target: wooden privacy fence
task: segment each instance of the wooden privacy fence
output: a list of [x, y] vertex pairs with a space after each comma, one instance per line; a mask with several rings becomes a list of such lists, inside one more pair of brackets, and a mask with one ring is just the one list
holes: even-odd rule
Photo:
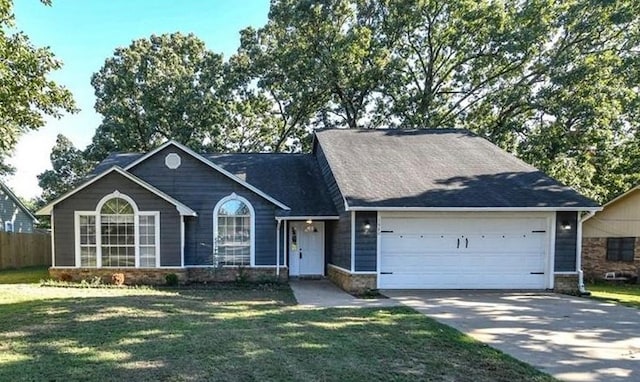
[[51, 237], [49, 234], [29, 233], [14, 233], [0, 232], [0, 269], [28, 267], [31, 266], [51, 266]]

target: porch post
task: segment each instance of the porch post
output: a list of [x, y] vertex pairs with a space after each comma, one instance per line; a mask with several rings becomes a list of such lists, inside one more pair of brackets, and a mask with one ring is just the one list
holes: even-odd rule
[[276, 275], [279, 280], [280, 268], [280, 239], [280, 235], [281, 219], [277, 218], [276, 217], [277, 222], [276, 237]]
[[[180, 242], [181, 258], [181, 267], [184, 267], [185, 263], [185, 233], [185, 224], [184, 215], [181, 215], [180, 226], [180, 236], [181, 244]], [[160, 257], [160, 254], [158, 254], [158, 257]]]

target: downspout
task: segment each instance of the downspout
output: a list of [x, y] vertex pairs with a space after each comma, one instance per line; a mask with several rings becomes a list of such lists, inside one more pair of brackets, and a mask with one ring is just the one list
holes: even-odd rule
[[279, 281], [280, 269], [280, 230], [282, 220], [278, 218], [276, 218], [277, 222], [276, 237], [276, 277], [277, 281]]
[[582, 234], [583, 222], [588, 219], [595, 215], [595, 212], [589, 211], [585, 216], [578, 219], [577, 236], [577, 244], [576, 242], [577, 254], [576, 267], [578, 271], [578, 288], [580, 295], [585, 295], [587, 296], [591, 294], [590, 291], [586, 290], [584, 283], [584, 276], [583, 272], [581, 268], [582, 248]]

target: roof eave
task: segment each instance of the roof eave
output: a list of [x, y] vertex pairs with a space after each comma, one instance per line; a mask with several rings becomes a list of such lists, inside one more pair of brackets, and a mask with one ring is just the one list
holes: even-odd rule
[[586, 206], [558, 207], [399, 207], [377, 206], [347, 206], [347, 211], [382, 211], [413, 212], [522, 212], [526, 211], [533, 212], [573, 211], [591, 211], [596, 212], [602, 210], [602, 207]]

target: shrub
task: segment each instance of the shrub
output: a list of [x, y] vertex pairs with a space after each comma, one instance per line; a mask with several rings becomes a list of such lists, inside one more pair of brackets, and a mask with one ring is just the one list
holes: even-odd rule
[[125, 279], [125, 275], [122, 273], [114, 273], [111, 278], [112, 284], [113, 284], [117, 286], [122, 286], [124, 283]]
[[168, 286], [177, 286], [179, 281], [178, 276], [174, 273], [170, 273], [165, 276], [166, 284]]

